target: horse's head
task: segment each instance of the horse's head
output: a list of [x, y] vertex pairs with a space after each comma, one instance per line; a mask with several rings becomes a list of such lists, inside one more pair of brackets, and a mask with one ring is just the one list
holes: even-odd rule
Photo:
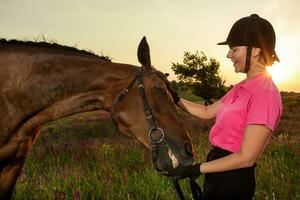
[[[162, 73], [154, 69], [151, 65], [149, 47], [144, 36], [138, 48], [138, 58], [143, 67], [140, 70], [141, 79], [144, 86], [141, 86], [138, 76], [133, 80], [132, 85], [123, 100], [118, 102], [112, 110], [112, 116], [115, 121], [117, 121], [119, 130], [124, 133], [135, 138], [147, 147], [152, 149], [152, 156], [153, 154], [153, 147], [157, 149], [157, 162], [155, 163], [158, 170], [169, 171], [179, 165], [188, 165], [193, 163], [193, 150], [190, 138], [187, 132], [181, 123], [177, 115], [175, 106], [167, 87], [169, 83], [165, 75]], [[153, 140], [163, 140], [154, 145], [149, 136], [150, 134]], [[149, 109], [150, 113], [154, 117], [149, 116]], [[145, 94], [144, 97], [141, 92]]]

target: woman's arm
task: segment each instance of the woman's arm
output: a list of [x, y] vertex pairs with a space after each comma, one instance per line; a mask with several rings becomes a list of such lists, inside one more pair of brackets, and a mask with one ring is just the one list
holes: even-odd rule
[[216, 117], [217, 111], [219, 108], [221, 104], [220, 100], [208, 106], [203, 105], [194, 103], [181, 98], [177, 104], [178, 106], [192, 115], [202, 119], [212, 119]]
[[202, 173], [211, 173], [222, 172], [237, 169], [249, 167], [253, 166], [254, 164], [259, 158], [270, 138], [272, 130], [263, 125], [248, 125], [246, 129], [240, 152], [231, 154], [225, 157], [203, 163], [199, 163], [192, 165], [186, 166], [182, 166], [173, 170], [169, 176], [172, 176], [178, 179], [181, 179], [189, 177], [198, 177]]
[[231, 154], [225, 157], [211, 161], [200, 164], [200, 169], [201, 173], [209, 173], [220, 172], [253, 166], [254, 164], [259, 158], [270, 138], [272, 131], [267, 127], [263, 125], [248, 125], [245, 131], [245, 133], [241, 147], [240, 152]]
[[168, 85], [167, 83], [167, 89], [169, 92], [175, 104], [184, 110], [193, 115], [199, 118], [204, 119], [211, 119], [216, 117], [217, 111], [221, 105], [221, 101], [220, 100], [216, 102], [211, 105], [207, 106], [199, 104], [196, 104], [186, 100], [179, 97], [178, 93], [174, 90], [172, 88], [169, 83]]

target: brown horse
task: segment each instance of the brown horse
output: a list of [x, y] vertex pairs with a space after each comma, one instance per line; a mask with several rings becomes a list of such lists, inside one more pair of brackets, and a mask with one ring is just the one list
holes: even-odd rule
[[[25, 160], [40, 132], [40, 127], [47, 122], [79, 113], [101, 110], [111, 112], [112, 116], [116, 122], [120, 131], [136, 139], [149, 149], [151, 144], [148, 135], [149, 129], [148, 122], [145, 116], [143, 99], [140, 95], [138, 86], [136, 82], [122, 101], [117, 102], [111, 110], [113, 101], [134, 79], [137, 67], [126, 64], [113, 63], [91, 53], [64, 46], [42, 42], [25, 42], [0, 40], [0, 165], [0, 199], [10, 199], [16, 181], [20, 174]], [[144, 37], [138, 48], [138, 58], [142, 66], [142, 79], [146, 98], [154, 116], [156, 125], [164, 131], [167, 147], [158, 153], [157, 166], [158, 170], [170, 170], [170, 159], [172, 160], [171, 165], [187, 165], [193, 163], [193, 152], [190, 138], [177, 116], [175, 107], [168, 91], [168, 82], [164, 74], [154, 69], [151, 65], [149, 47]]]

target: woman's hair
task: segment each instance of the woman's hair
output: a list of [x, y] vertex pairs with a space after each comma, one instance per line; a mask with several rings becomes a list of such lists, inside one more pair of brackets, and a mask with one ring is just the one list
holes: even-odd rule
[[273, 65], [275, 61], [280, 62], [280, 60], [277, 54], [276, 55], [276, 51], [273, 52], [273, 55], [271, 55], [266, 52], [264, 52], [263, 49], [260, 53], [260, 56], [264, 65], [269, 66]]

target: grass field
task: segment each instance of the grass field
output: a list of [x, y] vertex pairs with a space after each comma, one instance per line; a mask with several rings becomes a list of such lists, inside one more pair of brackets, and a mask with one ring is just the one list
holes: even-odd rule
[[[13, 199], [105, 199], [109, 200], [130, 199], [142, 200], [159, 199], [165, 200], [177, 199], [177, 195], [168, 179], [159, 175], [153, 170], [149, 151], [133, 140], [119, 133], [112, 125], [111, 120], [105, 120], [101, 122], [88, 122], [84, 120], [65, 119], [53, 122], [43, 127], [42, 132], [25, 164], [22, 174], [17, 183]], [[257, 183], [255, 199], [272, 199], [289, 200], [300, 199], [300, 174], [299, 170], [300, 162], [299, 154], [300, 150], [299, 143], [300, 98], [299, 94], [286, 93], [283, 97], [284, 108], [286, 112], [283, 116], [281, 122], [268, 147], [256, 167]], [[207, 137], [213, 121], [200, 121], [182, 112], [178, 112], [183, 122], [186, 126], [193, 140], [198, 162], [203, 161], [210, 148]], [[181, 181], [187, 199], [192, 199], [187, 182]], [[197, 101], [202, 101], [187, 94], [187, 97]], [[198, 183], [203, 185], [203, 177], [199, 177]]]

